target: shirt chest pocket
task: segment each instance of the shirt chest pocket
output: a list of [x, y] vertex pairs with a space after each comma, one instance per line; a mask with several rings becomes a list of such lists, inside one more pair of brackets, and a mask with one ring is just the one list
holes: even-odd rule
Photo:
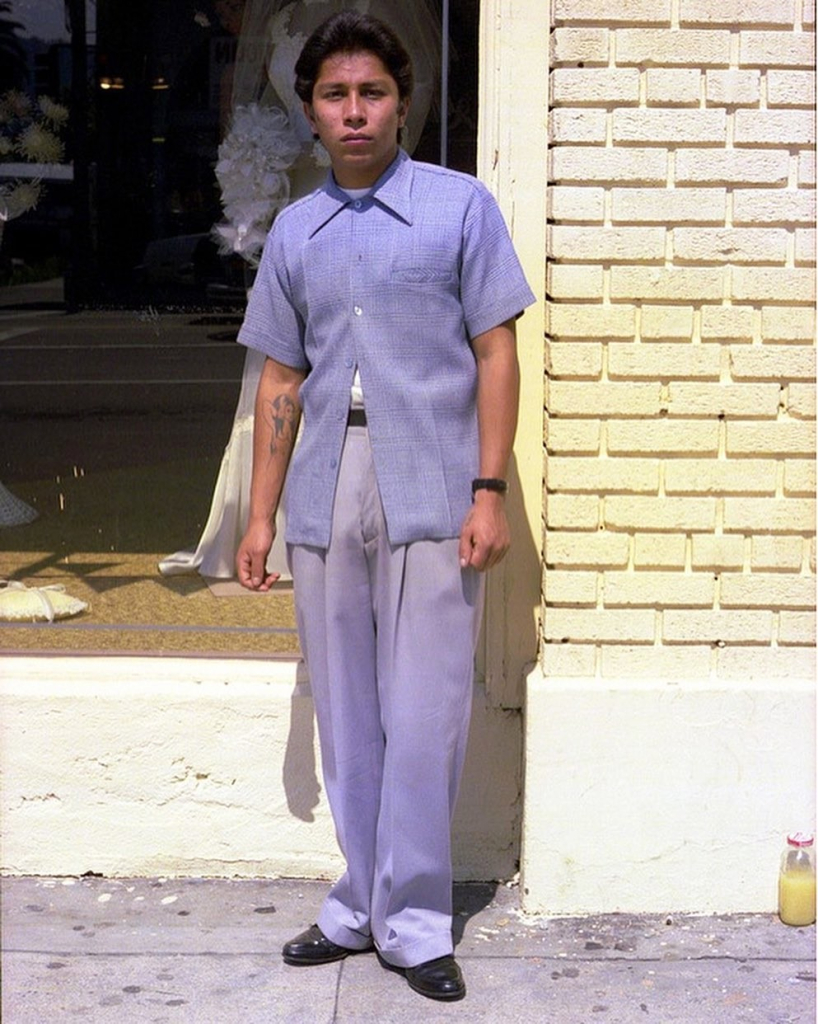
[[416, 258], [406, 257], [400, 257], [393, 262], [390, 269], [390, 276], [393, 281], [408, 284], [428, 285], [433, 284], [448, 284], [456, 280], [457, 274], [456, 268], [451, 261], [441, 258], [431, 259], [421, 256]]

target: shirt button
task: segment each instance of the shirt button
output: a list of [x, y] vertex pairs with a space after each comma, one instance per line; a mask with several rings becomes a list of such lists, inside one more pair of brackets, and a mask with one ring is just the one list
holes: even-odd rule
[[361, 200], [355, 200], [354, 205], [355, 209], [360, 209], [362, 205], [362, 204]]
[[351, 358], [346, 358], [345, 361], [345, 365], [347, 368], [351, 368], [353, 366], [354, 362]]
[[337, 466], [337, 459], [334, 458], [330, 460], [330, 467], [334, 470]]
[[357, 316], [361, 316], [363, 312], [362, 308], [358, 305], [354, 306], [354, 314]]

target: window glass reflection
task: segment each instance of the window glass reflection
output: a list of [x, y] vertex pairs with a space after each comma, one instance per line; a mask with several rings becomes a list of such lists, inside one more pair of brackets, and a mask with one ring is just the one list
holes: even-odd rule
[[[229, 577], [231, 537], [241, 528], [241, 490], [247, 480], [252, 374], [235, 339], [258, 250], [236, 237], [240, 230], [264, 232], [277, 207], [318, 183], [326, 169], [288, 103], [289, 70], [318, 7], [338, 8], [332, 0], [145, 0], [137, 5], [110, 0], [0, 0], [0, 432], [0, 577], [33, 587], [60, 586], [89, 605], [89, 611], [50, 628], [0, 620], [0, 647], [7, 650], [78, 650], [292, 652], [297, 644], [287, 585], [266, 600], [238, 595]], [[476, 146], [477, 0], [451, 0], [446, 160], [452, 167], [473, 172]], [[440, 162], [440, 0], [414, 4], [371, 0], [370, 7], [433, 56], [423, 73], [412, 149], [418, 159]], [[227, 192], [250, 160], [255, 137], [277, 142], [265, 182], [239, 192], [238, 213]], [[196, 548], [209, 529], [219, 542], [203, 565]], [[252, 196], [264, 200], [256, 220], [243, 215]], [[162, 574], [156, 565], [182, 556]]]

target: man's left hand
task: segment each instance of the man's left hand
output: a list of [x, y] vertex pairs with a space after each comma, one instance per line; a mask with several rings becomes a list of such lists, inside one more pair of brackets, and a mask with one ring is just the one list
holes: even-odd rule
[[510, 532], [505, 507], [505, 497], [497, 493], [486, 491], [478, 491], [473, 505], [465, 519], [460, 535], [459, 554], [461, 568], [471, 567], [479, 571], [486, 571], [503, 559], [510, 545]]

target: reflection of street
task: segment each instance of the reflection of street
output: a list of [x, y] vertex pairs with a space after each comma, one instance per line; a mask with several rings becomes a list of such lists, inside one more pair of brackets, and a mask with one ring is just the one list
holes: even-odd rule
[[[124, 310], [90, 311], [67, 315], [61, 306], [59, 282], [0, 289], [0, 481], [41, 514], [35, 522], [0, 530], [0, 578], [67, 583], [75, 595], [90, 602], [93, 614], [59, 628], [72, 629], [104, 622], [177, 629], [179, 635], [163, 634], [162, 644], [186, 648], [191, 629], [217, 627], [218, 635], [196, 641], [203, 649], [228, 644], [244, 651], [247, 637], [232, 636], [230, 628], [270, 627], [271, 604], [244, 598], [213, 598], [199, 576], [164, 581], [155, 569], [157, 560], [197, 541], [207, 516], [217, 472], [230, 432], [241, 379], [244, 351], [235, 341], [240, 314]], [[95, 636], [93, 645], [130, 647], [122, 637]], [[28, 647], [19, 627], [14, 629], [14, 645]], [[47, 634], [58, 648], [62, 642], [54, 632], [37, 634], [39, 645]], [[8, 629], [0, 630], [0, 647], [7, 647]], [[260, 643], [260, 650], [270, 650], [270, 636]]]

